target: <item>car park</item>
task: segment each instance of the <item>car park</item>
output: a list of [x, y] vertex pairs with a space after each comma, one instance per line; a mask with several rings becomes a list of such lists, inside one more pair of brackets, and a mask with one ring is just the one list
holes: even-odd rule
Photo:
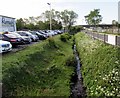
[[6, 41], [0, 40], [0, 53], [7, 52], [11, 51], [12, 50], [12, 46], [10, 42]]

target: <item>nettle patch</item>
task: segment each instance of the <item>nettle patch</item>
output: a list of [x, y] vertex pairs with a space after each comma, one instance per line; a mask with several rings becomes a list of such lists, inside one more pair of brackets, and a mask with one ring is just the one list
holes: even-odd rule
[[[108, 73], [110, 74], [105, 74], [102, 78], [101, 74], [99, 77], [99, 79], [103, 81], [103, 83], [101, 84], [99, 84], [95, 87], [97, 88], [91, 87], [90, 90], [90, 95], [94, 96], [92, 95], [96, 96], [100, 95], [109, 96], [116, 96], [120, 97], [120, 89], [119, 91], [120, 87], [117, 85], [120, 85], [120, 77], [119, 70], [117, 69], [113, 69], [113, 70]], [[96, 79], [95, 82], [96, 82], [100, 81]], [[102, 73], [98, 73], [100, 74]]]
[[75, 35], [75, 39], [77, 46], [77, 50], [78, 50], [82, 65], [82, 67], [81, 69], [84, 83], [87, 88], [87, 95], [90, 96], [115, 96], [120, 97], [120, 65], [120, 61], [119, 57], [120, 49], [119, 47], [115, 47], [111, 45], [109, 45], [97, 40], [94, 40], [89, 37], [83, 33], [77, 33], [79, 34]]

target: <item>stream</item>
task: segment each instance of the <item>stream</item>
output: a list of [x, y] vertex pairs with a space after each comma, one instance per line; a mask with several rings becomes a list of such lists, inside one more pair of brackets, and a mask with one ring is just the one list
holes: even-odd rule
[[74, 77], [73, 75], [71, 81], [72, 82], [71, 87], [71, 96], [69, 97], [74, 98], [83, 98], [87, 97], [86, 94], [86, 89], [83, 84], [83, 80], [81, 72], [81, 66], [79, 57], [76, 47], [75, 43], [73, 47], [73, 52], [75, 56], [76, 64], [76, 68]]

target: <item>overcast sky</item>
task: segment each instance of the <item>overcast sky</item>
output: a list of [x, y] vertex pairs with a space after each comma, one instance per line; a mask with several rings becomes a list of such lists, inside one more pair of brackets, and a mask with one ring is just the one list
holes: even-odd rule
[[112, 20], [118, 20], [118, 1], [120, 0], [0, 0], [0, 15], [2, 15], [17, 18], [15, 19], [22, 18], [27, 18], [31, 16], [38, 16], [43, 12], [47, 10], [49, 10], [49, 5], [48, 7], [47, 3], [51, 3], [51, 5], [52, 9], [59, 10], [57, 11], [62, 11], [66, 9], [68, 10], [72, 10], [76, 12], [79, 16], [76, 24], [85, 24], [85, 21], [84, 16], [88, 14], [89, 14], [90, 11], [94, 9], [100, 9], [100, 13], [103, 17], [103, 21], [100, 23], [104, 23], [108, 24], [112, 23]]

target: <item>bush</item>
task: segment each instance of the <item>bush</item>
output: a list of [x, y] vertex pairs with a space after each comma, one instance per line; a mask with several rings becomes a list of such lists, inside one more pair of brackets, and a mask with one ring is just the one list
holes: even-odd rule
[[66, 66], [71, 66], [76, 67], [77, 63], [75, 58], [72, 54], [66, 61], [66, 65], [65, 63]]
[[69, 33], [65, 33], [60, 36], [61, 41], [66, 42], [67, 42], [67, 40], [71, 39], [71, 35]]
[[51, 36], [49, 39], [48, 37], [49, 47], [53, 48], [51, 47], [56, 48], [56, 45], [54, 40]]
[[72, 26], [69, 31], [71, 35], [72, 34], [76, 34], [76, 33], [81, 31], [83, 28], [82, 26]]

